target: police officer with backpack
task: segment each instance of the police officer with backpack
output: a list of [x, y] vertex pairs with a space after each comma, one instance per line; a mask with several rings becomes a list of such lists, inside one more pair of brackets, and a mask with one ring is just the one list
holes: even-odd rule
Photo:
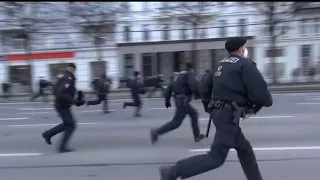
[[127, 80], [127, 85], [129, 89], [130, 87], [131, 96], [133, 101], [131, 102], [125, 102], [123, 103], [123, 107], [124, 109], [128, 106], [136, 107], [136, 111], [134, 115], [134, 117], [139, 117], [141, 116], [140, 112], [142, 107], [142, 102], [140, 96], [140, 94], [145, 94], [144, 86], [142, 76], [141, 78], [141, 73], [137, 71], [136, 70], [133, 74], [133, 77], [131, 77], [128, 79]]
[[186, 179], [215, 169], [221, 166], [226, 160], [229, 151], [232, 147], [237, 151], [238, 157], [243, 170], [248, 180], [262, 180], [262, 176], [259, 169], [251, 144], [245, 137], [239, 125], [239, 119], [246, 116], [246, 109], [251, 109], [250, 113], [257, 113], [263, 107], [268, 107], [272, 106], [273, 102], [270, 92], [268, 90], [267, 84], [253, 61], [247, 57], [248, 52], [245, 46], [246, 40], [241, 38], [231, 38], [226, 42], [225, 47], [230, 56], [217, 63], [212, 80], [207, 86], [213, 88], [209, 91], [213, 93], [204, 92], [204, 94], [212, 94], [212, 96], [202, 98], [210, 98], [210, 104], [208, 108], [213, 117], [213, 121], [216, 127], [216, 131], [214, 139], [209, 152], [205, 154], [192, 157], [180, 160], [172, 166], [162, 166], [160, 169], [161, 180], [175, 180], [179, 178]]
[[108, 109], [108, 100], [107, 96], [109, 92], [110, 88], [110, 87], [112, 83], [110, 79], [106, 77], [107, 76], [103, 74], [99, 80], [100, 81], [96, 81], [96, 91], [97, 99], [92, 101], [88, 101], [87, 104], [87, 106], [93, 105], [97, 105], [102, 103], [103, 101], [103, 112], [105, 113], [109, 113], [110, 111]]
[[[55, 109], [58, 113], [62, 120], [62, 123], [42, 133], [42, 136], [45, 140], [47, 144], [51, 145], [51, 138], [57, 134], [64, 132], [60, 145], [58, 148], [58, 152], [62, 153], [74, 151], [66, 146], [73, 133], [76, 127], [76, 123], [71, 111], [71, 105], [81, 106], [85, 104], [85, 102], [83, 99], [83, 95], [82, 91], [77, 91], [75, 87], [75, 83], [76, 79], [74, 74], [76, 69], [75, 63], [74, 65], [73, 63], [68, 65], [64, 73], [59, 75], [59, 77], [53, 88], [55, 98], [54, 105]], [[79, 97], [75, 98], [75, 96], [77, 93]]]
[[196, 110], [192, 107], [190, 103], [193, 97], [199, 98], [198, 84], [199, 82], [193, 70], [192, 64], [186, 62], [186, 70], [179, 73], [175, 73], [170, 84], [168, 85], [165, 96], [165, 104], [166, 108], [172, 107], [170, 101], [172, 95], [173, 95], [176, 107], [175, 115], [171, 121], [160, 127], [151, 130], [151, 141], [154, 145], [158, 141], [158, 137], [173, 130], [179, 128], [186, 116], [189, 115], [191, 119], [191, 123], [194, 137], [194, 140], [197, 142], [205, 138], [204, 134], [200, 134], [198, 118], [198, 114]]

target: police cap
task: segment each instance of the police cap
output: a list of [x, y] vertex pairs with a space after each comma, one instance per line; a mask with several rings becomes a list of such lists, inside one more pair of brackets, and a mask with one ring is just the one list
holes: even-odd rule
[[76, 69], [76, 65], [74, 63], [70, 63], [66, 66], [68, 67], [72, 67], [70, 68]]
[[238, 37], [234, 37], [229, 39], [228, 39], [225, 44], [225, 48], [229, 53], [235, 51], [241, 47], [245, 45], [246, 41], [246, 39]]

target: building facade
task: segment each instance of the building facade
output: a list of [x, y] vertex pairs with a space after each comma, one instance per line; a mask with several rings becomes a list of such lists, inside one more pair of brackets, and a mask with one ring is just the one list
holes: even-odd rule
[[[310, 69], [314, 67], [316, 70], [316, 74], [320, 74], [320, 18], [319, 3], [310, 3], [311, 7], [304, 7], [300, 12], [295, 15], [293, 19], [289, 18], [289, 22], [280, 23], [277, 29], [279, 35], [277, 40], [275, 57], [276, 55], [276, 72], [279, 82], [306, 81], [310, 81]], [[271, 80], [271, 76], [272, 72], [271, 68], [270, 37], [267, 31], [269, 27], [261, 25], [254, 42], [256, 49], [255, 58], [258, 67], [267, 80]], [[266, 17], [262, 15], [256, 17], [260, 22]]]
[[[0, 54], [1, 58], [0, 69], [0, 82], [9, 81], [13, 83], [13, 92], [26, 92], [30, 91], [30, 87], [37, 91], [39, 77], [44, 77], [49, 80], [54, 81], [57, 74], [60, 73], [67, 63], [75, 63], [77, 67], [76, 73], [77, 83], [77, 87], [82, 90], [87, 90], [91, 89], [91, 80], [95, 77], [99, 77], [105, 73], [114, 80], [114, 88], [118, 86], [117, 47], [116, 49], [115, 33], [110, 33], [100, 39], [99, 47], [98, 48], [94, 38], [88, 33], [82, 30], [89, 25], [71, 22], [71, 18], [67, 16], [63, 8], [65, 4], [53, 3], [33, 3], [32, 7], [37, 6], [38, 12], [38, 22], [35, 21], [30, 13], [30, 4], [22, 4], [19, 13], [15, 12], [17, 9], [17, 4], [13, 5], [11, 13], [9, 2], [2, 11], [0, 25], [1, 45]], [[26, 46], [26, 36], [27, 34], [28, 46]], [[30, 22], [26, 25], [24, 22]]]
[[[209, 10], [196, 12], [199, 14], [203, 13], [207, 18], [205, 22], [198, 24], [196, 33], [194, 34], [193, 27], [189, 24], [171, 17], [180, 17], [172, 11], [162, 13], [158, 9], [168, 9], [175, 6], [175, 3], [143, 2], [140, 3], [136, 2], [134, 8], [127, 19], [118, 24], [118, 31], [122, 31], [117, 38], [118, 46], [118, 58], [119, 76], [125, 76], [129, 75], [135, 70], [140, 70], [144, 76], [151, 76], [159, 73], [164, 74], [165, 78], [169, 77], [171, 73], [183, 69], [184, 62], [192, 60], [192, 51], [196, 49], [196, 71], [201, 75], [205, 70], [214, 66], [215, 62], [224, 58], [227, 54], [223, 47], [227, 37], [233, 37], [238, 36], [247, 37], [248, 41], [247, 45], [249, 50], [249, 55], [254, 56], [255, 52], [254, 43], [255, 27], [249, 24], [255, 21], [254, 10], [247, 7], [243, 7], [243, 3], [236, 3], [226, 2], [210, 4]], [[191, 12], [185, 11], [186, 15]]]

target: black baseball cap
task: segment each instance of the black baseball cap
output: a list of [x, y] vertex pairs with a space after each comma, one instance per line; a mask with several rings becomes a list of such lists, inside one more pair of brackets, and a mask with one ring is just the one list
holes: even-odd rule
[[229, 39], [228, 39], [225, 44], [225, 48], [229, 53], [235, 51], [246, 44], [246, 39], [239, 37], [234, 37]]

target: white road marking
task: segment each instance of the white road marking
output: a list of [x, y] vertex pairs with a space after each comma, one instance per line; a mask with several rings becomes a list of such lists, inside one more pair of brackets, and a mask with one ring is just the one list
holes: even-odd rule
[[319, 105], [320, 103], [315, 103], [309, 102], [311, 103], [296, 103], [294, 104], [303, 105]]
[[27, 117], [24, 117], [20, 118], [0, 118], [0, 121], [5, 121], [18, 120], [25, 120], [30, 118]]
[[320, 97], [315, 97], [313, 98], [308, 98], [305, 100], [310, 101], [316, 101], [320, 100]]
[[294, 118], [294, 116], [253, 116], [249, 118], [254, 119], [270, 119], [285, 118]]
[[174, 107], [168, 108], [164, 107], [162, 108], [148, 108], [148, 110], [173, 110], [176, 108]]
[[[282, 151], [299, 150], [320, 150], [320, 146], [310, 146], [308, 147], [267, 147], [257, 148], [253, 148], [254, 151]], [[190, 149], [189, 152], [207, 152], [211, 149]], [[231, 151], [235, 151], [235, 149], [231, 149]]]
[[28, 104], [38, 104], [42, 103], [45, 104], [42, 102], [9, 102], [7, 103], [0, 103], [0, 105], [13, 105]]
[[25, 110], [27, 111], [28, 110], [52, 110], [55, 108], [32, 108], [34, 107], [30, 108], [29, 107], [27, 108], [22, 108], [18, 109], [22, 111]]
[[[249, 119], [271, 119], [286, 118], [293, 118], [296, 116], [253, 116], [248, 118]], [[200, 118], [199, 121], [208, 121], [209, 117], [207, 118]]]
[[[8, 127], [35, 127], [50, 126], [55, 126], [59, 124], [22, 124], [20, 125], [8, 125]], [[77, 123], [77, 125], [93, 125], [100, 124], [100, 122], [94, 122], [90, 123]]]
[[8, 154], [0, 154], [0, 157], [13, 157], [28, 156], [39, 156], [44, 154], [42, 153], [12, 153]]
[[21, 113], [17, 113], [15, 114], [28, 115], [39, 114], [43, 114], [56, 113], [54, 112], [25, 112]]
[[[85, 113], [90, 112], [102, 112], [104, 110], [88, 110], [84, 111], [80, 111]], [[109, 110], [111, 112], [115, 112], [116, 110]], [[118, 111], [119, 111], [121, 110], [117, 110]]]

